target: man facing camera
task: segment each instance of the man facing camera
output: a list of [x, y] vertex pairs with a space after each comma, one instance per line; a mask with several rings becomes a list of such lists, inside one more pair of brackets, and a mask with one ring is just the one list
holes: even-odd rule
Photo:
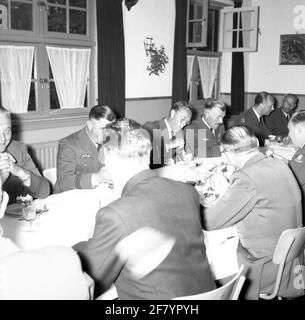
[[85, 270], [95, 281], [95, 295], [99, 295], [108, 289], [114, 283], [117, 290], [119, 299], [171, 299], [175, 297], [200, 293], [214, 289], [214, 282], [211, 275], [205, 249], [203, 235], [200, 222], [199, 205], [199, 196], [195, 189], [187, 184], [159, 177], [149, 167], [151, 145], [148, 133], [137, 122], [127, 119], [121, 119], [109, 125], [109, 132], [110, 140], [105, 146], [105, 162], [115, 186], [121, 193], [121, 197], [107, 206], [99, 210], [96, 216], [96, 223], [93, 237], [87, 242], [80, 243], [74, 246], [81, 258]]
[[208, 157], [220, 157], [220, 151], [219, 146], [221, 137], [224, 132], [223, 120], [226, 113], [226, 108], [225, 104], [221, 100], [215, 99], [207, 99], [202, 116], [194, 121], [184, 129], [185, 133], [186, 141], [186, 145], [185, 149], [187, 154], [191, 154], [195, 157], [201, 157], [205, 158]]
[[57, 193], [67, 191], [73, 189], [91, 189], [96, 187], [102, 183], [109, 181], [106, 171], [104, 167], [103, 160], [99, 158], [99, 154], [103, 153], [98, 151], [102, 146], [104, 142], [104, 132], [105, 126], [116, 119], [114, 112], [107, 106], [97, 105], [91, 108], [87, 122], [85, 127], [78, 131], [59, 141], [57, 160], [57, 179], [54, 190]]
[[[251, 129], [244, 126], [233, 126], [225, 132], [222, 138], [221, 147], [229, 163], [238, 169], [231, 175], [229, 187], [223, 196], [215, 203], [206, 200], [204, 214], [204, 229], [212, 230], [235, 226], [240, 238], [237, 254], [239, 264], [246, 266], [246, 276], [248, 284], [245, 294], [247, 299], [258, 299], [260, 293], [272, 293], [274, 289], [278, 267], [272, 261], [275, 248], [282, 232], [287, 229], [301, 227], [302, 223], [301, 195], [300, 190], [294, 177], [288, 166], [284, 161], [272, 158], [268, 158], [258, 151], [258, 140]], [[304, 290], [297, 289], [294, 285], [295, 276], [294, 268], [303, 262], [303, 255], [286, 263], [279, 291], [281, 297], [293, 298], [304, 294]]]
[[24, 143], [12, 140], [12, 129], [10, 113], [4, 108], [0, 106], [0, 177], [3, 183], [3, 190], [7, 192], [9, 196], [9, 204], [16, 202], [16, 196], [28, 194], [35, 198], [46, 198], [50, 192], [50, 187], [48, 181], [43, 177], [42, 177], [30, 156]]
[[142, 126], [149, 132], [152, 145], [152, 151], [151, 153], [150, 168], [153, 169], [165, 166], [163, 165], [174, 164], [178, 160], [183, 160], [184, 156], [184, 145], [185, 143], [182, 129], [190, 122], [192, 115], [191, 107], [187, 102], [179, 101], [174, 104], [171, 108], [168, 116], [160, 120], [151, 122], [147, 122]]
[[297, 107], [298, 101], [298, 99], [296, 95], [292, 94], [288, 94], [284, 96], [283, 100], [282, 107], [278, 108], [274, 111], [268, 116], [266, 118], [266, 124], [269, 130], [271, 131], [272, 135], [286, 137], [288, 134], [288, 122], [295, 111]]

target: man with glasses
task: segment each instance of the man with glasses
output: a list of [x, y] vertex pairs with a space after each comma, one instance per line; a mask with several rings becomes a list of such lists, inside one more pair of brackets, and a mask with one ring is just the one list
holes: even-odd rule
[[179, 101], [174, 104], [171, 108], [168, 116], [160, 120], [150, 122], [146, 122], [143, 126], [149, 133], [152, 145], [151, 159], [150, 168], [153, 169], [161, 167], [165, 165], [172, 164], [179, 160], [184, 159], [184, 145], [185, 143], [182, 129], [190, 122], [192, 115], [191, 107], [187, 102]]
[[216, 99], [207, 99], [204, 109], [203, 114], [184, 129], [186, 140], [186, 153], [191, 154], [195, 157], [205, 158], [216, 157], [220, 156], [220, 151], [219, 146], [221, 137], [225, 131], [224, 127], [223, 122], [226, 112], [226, 106], [224, 102], [220, 100]]

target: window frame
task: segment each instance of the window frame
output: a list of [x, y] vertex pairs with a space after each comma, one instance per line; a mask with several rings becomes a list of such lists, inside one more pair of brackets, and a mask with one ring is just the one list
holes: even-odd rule
[[[97, 57], [95, 16], [96, 8], [94, 1], [87, 0], [87, 35], [64, 34], [52, 32], [45, 32], [45, 27], [43, 26], [47, 13], [44, 7], [39, 6], [35, 0], [33, 0], [33, 31], [12, 30], [6, 29], [0, 31], [1, 36], [0, 45], [8, 44], [11, 45], [31, 45], [35, 46], [35, 50], [34, 59], [36, 59], [37, 77], [35, 81], [35, 85], [39, 85], [39, 79], [43, 74], [49, 80], [49, 63], [46, 50], [47, 45], [53, 45], [68, 47], [82, 47], [91, 48], [91, 53], [89, 69], [89, 83], [87, 86], [87, 103], [88, 107], [97, 103], [96, 83], [96, 70], [95, 66]], [[49, 95], [47, 104], [45, 96], [41, 91], [35, 89], [36, 110], [18, 114], [12, 113], [13, 132], [15, 127], [22, 125], [23, 130], [33, 130], [78, 125], [84, 122], [88, 116], [89, 108], [61, 109], [51, 109], [49, 103]], [[8, 24], [10, 19], [8, 16]]]
[[[258, 32], [259, 6], [250, 6], [252, 7], [230, 8], [225, 8], [220, 10], [220, 21], [219, 36], [219, 40], [218, 51], [223, 52], [256, 52], [258, 45]], [[231, 33], [231, 39], [233, 39], [233, 32], [237, 32], [237, 44], [239, 44], [239, 37], [241, 32], [248, 31], [252, 32], [251, 37], [250, 43], [249, 47], [246, 46], [244, 40], [242, 47], [233, 48], [233, 44], [232, 42], [230, 47], [224, 46], [225, 37], [225, 33]], [[239, 23], [241, 14], [245, 12], [253, 12], [253, 27], [251, 28], [244, 27], [240, 28]], [[232, 25], [230, 29], [225, 29], [225, 17], [224, 19], [225, 14], [229, 14], [232, 13]], [[233, 19], [234, 13], [238, 13], [238, 20], [236, 29], [233, 26]]]

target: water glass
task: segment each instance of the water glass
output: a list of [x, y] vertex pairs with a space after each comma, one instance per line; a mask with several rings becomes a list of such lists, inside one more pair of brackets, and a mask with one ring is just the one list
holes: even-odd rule
[[29, 227], [30, 225], [29, 231], [32, 231], [32, 223], [36, 218], [36, 206], [34, 201], [32, 201], [22, 204], [22, 213], [24, 220], [29, 221]]

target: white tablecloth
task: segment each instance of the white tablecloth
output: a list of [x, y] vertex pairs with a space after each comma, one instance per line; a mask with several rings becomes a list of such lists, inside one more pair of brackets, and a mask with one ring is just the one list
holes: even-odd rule
[[[81, 241], [86, 241], [92, 236], [94, 228], [96, 214], [99, 208], [105, 206], [119, 197], [119, 195], [104, 185], [94, 190], [73, 190], [58, 194], [52, 195], [43, 200], [38, 200], [37, 205], [41, 207], [45, 204], [49, 210], [33, 223], [32, 231], [29, 231], [29, 222], [20, 219], [20, 216], [6, 214], [0, 221], [4, 230], [4, 237], [11, 238], [22, 250], [29, 250], [47, 246], [61, 245], [72, 246]], [[238, 238], [234, 228], [226, 228], [226, 229], [215, 231], [204, 232], [207, 255], [216, 279], [222, 278], [232, 274], [238, 271], [236, 256], [236, 247], [238, 242]], [[187, 181], [196, 179], [198, 167], [190, 168], [187, 165], [178, 164], [155, 170], [159, 175], [165, 177], [181, 181]], [[214, 158], [212, 159], [204, 159], [200, 170], [211, 167], [213, 164], [222, 162], [222, 158]]]

